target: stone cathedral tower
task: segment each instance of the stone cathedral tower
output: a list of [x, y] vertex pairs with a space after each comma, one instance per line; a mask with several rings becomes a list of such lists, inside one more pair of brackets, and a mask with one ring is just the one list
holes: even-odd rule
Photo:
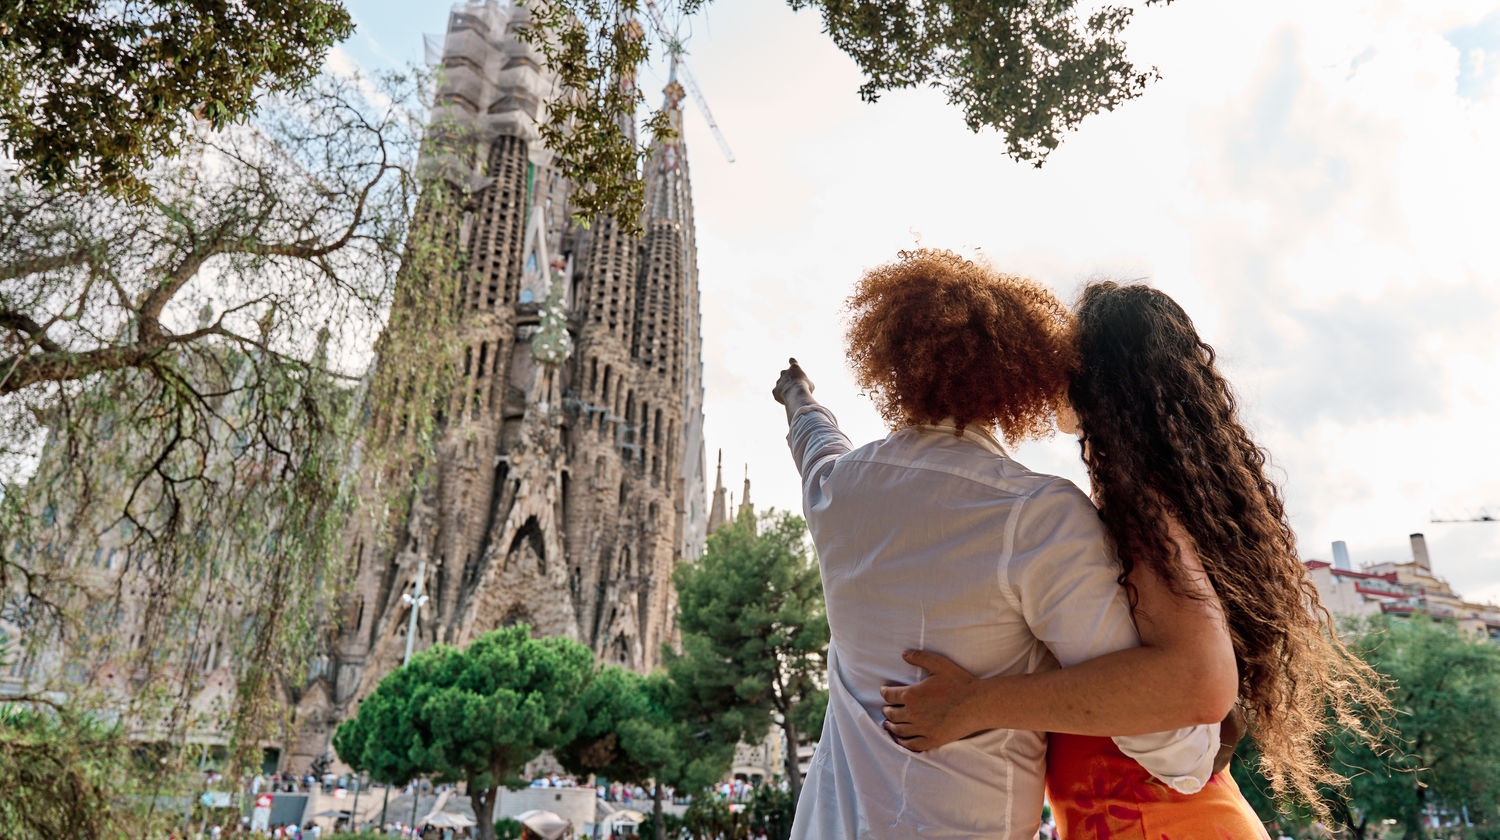
[[413, 647], [418, 651], [438, 642], [460, 644], [497, 627], [526, 621], [539, 634], [568, 636], [589, 646], [602, 661], [644, 671], [656, 665], [662, 643], [675, 640], [673, 568], [701, 553], [707, 526], [698, 287], [690, 179], [681, 130], [682, 86], [670, 81], [664, 97], [678, 136], [655, 142], [646, 165], [646, 202], [640, 237], [626, 234], [611, 218], [580, 226], [569, 219], [569, 191], [536, 133], [554, 83], [538, 54], [513, 34], [525, 11], [491, 1], [455, 5], [440, 52], [444, 75], [438, 98], [476, 129], [481, 140], [468, 180], [479, 187], [456, 237], [467, 258], [457, 391], [439, 437], [434, 480], [392, 535], [351, 538], [358, 560], [357, 604], [352, 604], [325, 675], [310, 687], [299, 706], [290, 766], [298, 769], [327, 750], [330, 729], [405, 655], [412, 594], [420, 574], [427, 601], [419, 610]]

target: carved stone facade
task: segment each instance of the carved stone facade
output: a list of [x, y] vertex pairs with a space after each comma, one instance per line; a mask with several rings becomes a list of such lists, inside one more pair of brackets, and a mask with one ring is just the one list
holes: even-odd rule
[[462, 645], [490, 629], [526, 621], [537, 633], [570, 637], [590, 647], [601, 661], [645, 671], [657, 665], [662, 644], [675, 642], [673, 568], [701, 553], [707, 526], [698, 289], [690, 181], [681, 132], [681, 87], [672, 81], [665, 96], [678, 136], [656, 142], [646, 166], [647, 199], [640, 237], [628, 234], [610, 218], [580, 226], [569, 219], [569, 186], [536, 136], [553, 81], [534, 50], [513, 35], [526, 12], [491, 2], [454, 6], [441, 54], [445, 77], [437, 97], [482, 137], [473, 169], [459, 175], [477, 190], [455, 238], [469, 266], [461, 288], [461, 374], [438, 438], [434, 479], [391, 536], [355, 522], [349, 542], [358, 564], [357, 585], [326, 677], [303, 696], [289, 766], [298, 770], [327, 750], [331, 728], [404, 657], [417, 574], [424, 576], [413, 647], [418, 651], [437, 642]]

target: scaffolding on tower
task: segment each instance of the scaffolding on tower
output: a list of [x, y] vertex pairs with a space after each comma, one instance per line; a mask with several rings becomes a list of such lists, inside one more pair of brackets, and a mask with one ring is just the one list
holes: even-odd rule
[[686, 51], [683, 42], [674, 31], [669, 31], [663, 16], [653, 0], [646, 0], [645, 9], [653, 24], [671, 59], [671, 81], [678, 82], [692, 99], [728, 162], [734, 164], [735, 158], [726, 138], [714, 118], [707, 102], [688, 67], [684, 58]]

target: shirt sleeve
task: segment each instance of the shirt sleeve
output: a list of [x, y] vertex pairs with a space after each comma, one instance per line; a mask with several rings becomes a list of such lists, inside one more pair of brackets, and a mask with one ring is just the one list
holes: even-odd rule
[[[1118, 569], [1107, 547], [1106, 533], [1093, 505], [1081, 491], [1065, 479], [1054, 479], [1024, 502], [1014, 514], [1008, 530], [1008, 583], [1033, 634], [1045, 644], [1063, 668], [1140, 643], [1123, 588], [1118, 583]], [[1195, 793], [1207, 783], [1219, 745], [1219, 723], [1162, 732], [1112, 738], [1118, 747], [1159, 780], [1181, 793]]]
[[792, 448], [792, 458], [796, 463], [796, 469], [802, 476], [802, 517], [807, 520], [807, 528], [816, 542], [823, 514], [828, 508], [828, 478], [840, 456], [850, 451], [849, 440], [839, 429], [833, 412], [815, 404], [798, 408], [792, 418], [792, 424], [786, 433], [786, 445]]
[[805, 497], [807, 487], [814, 484], [831, 470], [835, 459], [851, 450], [851, 442], [841, 431], [833, 414], [821, 405], [814, 404], [800, 408], [793, 417], [787, 438], [794, 461], [803, 480]]

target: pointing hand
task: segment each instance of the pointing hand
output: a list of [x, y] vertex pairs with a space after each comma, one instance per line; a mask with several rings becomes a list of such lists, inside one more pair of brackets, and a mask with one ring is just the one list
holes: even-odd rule
[[777, 402], [786, 405], [789, 396], [794, 390], [801, 388], [809, 395], [814, 391], [814, 386], [795, 358], [790, 358], [789, 367], [781, 371], [777, 382], [773, 389], [773, 396]]

